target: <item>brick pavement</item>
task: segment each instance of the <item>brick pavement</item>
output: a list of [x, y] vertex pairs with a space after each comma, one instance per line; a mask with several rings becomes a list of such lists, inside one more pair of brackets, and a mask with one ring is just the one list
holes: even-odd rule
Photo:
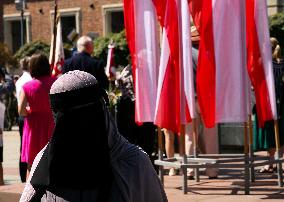
[[[239, 169], [222, 169], [219, 178], [215, 180], [210, 180], [202, 174], [201, 179], [199, 183], [189, 180], [188, 183], [188, 194], [184, 195], [181, 190], [182, 180], [182, 176], [165, 176], [165, 187], [166, 193], [170, 202], [182, 202], [189, 201], [193, 202], [212, 201], [224, 202], [247, 201], [251, 202], [262, 201], [279, 201], [284, 200], [284, 188], [279, 188], [277, 185], [277, 178], [276, 174], [256, 174], [256, 182], [253, 183], [251, 187], [251, 195], [244, 195], [242, 175]], [[11, 132], [4, 131], [4, 161], [3, 165], [4, 169], [4, 180], [6, 185], [0, 187], [0, 202], [14, 202], [19, 201], [19, 198], [24, 186], [20, 181], [18, 170], [19, 142], [19, 135], [16, 127], [15, 126]]]
[[172, 177], [168, 176], [165, 176], [165, 188], [168, 198], [170, 202], [201, 201], [214, 201], [223, 202], [247, 201], [252, 202], [265, 200], [270, 202], [271, 201], [279, 201], [279, 199], [284, 200], [284, 188], [279, 188], [277, 184], [277, 178], [276, 174], [257, 174], [255, 182], [251, 184], [251, 189], [250, 195], [244, 195], [243, 182], [243, 177], [240, 170], [236, 169], [232, 169], [228, 170], [223, 169], [219, 171], [221, 174], [218, 179], [214, 180], [209, 180], [206, 176], [202, 175], [200, 182], [196, 182], [188, 179], [188, 194], [186, 195], [183, 194], [181, 189], [182, 183], [182, 176], [176, 176]]

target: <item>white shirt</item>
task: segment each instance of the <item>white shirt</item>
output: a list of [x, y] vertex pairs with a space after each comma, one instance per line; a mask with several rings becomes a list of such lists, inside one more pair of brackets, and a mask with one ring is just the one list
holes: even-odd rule
[[24, 84], [31, 80], [32, 80], [32, 78], [30, 74], [26, 71], [23, 71], [23, 73], [21, 77], [17, 80], [15, 86], [16, 84], [16, 97], [19, 102], [20, 93]]

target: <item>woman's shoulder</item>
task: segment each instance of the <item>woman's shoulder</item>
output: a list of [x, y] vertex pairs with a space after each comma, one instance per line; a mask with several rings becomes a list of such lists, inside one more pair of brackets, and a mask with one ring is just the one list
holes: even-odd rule
[[27, 88], [34, 87], [37, 85], [38, 85], [39, 81], [35, 79], [33, 79], [27, 82], [23, 85], [23, 88]]
[[51, 84], [58, 78], [51, 76], [44, 76], [37, 79], [43, 83], [51, 83]]

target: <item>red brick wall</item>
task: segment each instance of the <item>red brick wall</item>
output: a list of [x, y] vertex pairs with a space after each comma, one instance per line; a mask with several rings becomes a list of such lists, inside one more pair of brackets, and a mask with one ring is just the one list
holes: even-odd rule
[[[103, 16], [102, 7], [103, 5], [112, 4], [122, 3], [122, 0], [58, 0], [58, 9], [76, 8], [80, 7], [81, 9], [80, 30], [83, 32], [80, 34], [86, 34], [90, 32], [97, 32], [101, 36], [103, 33]], [[29, 12], [31, 15], [31, 20], [30, 24], [31, 30], [31, 41], [40, 40], [50, 43], [50, 40], [52, 23], [51, 18], [50, 11], [54, 9], [54, 5], [53, 0], [26, 0], [27, 4], [26, 12]], [[15, 8], [14, 0], [1, 0], [0, 7], [0, 14], [1, 18], [0, 21], [0, 40], [3, 41], [4, 40], [3, 33], [3, 20], [2, 16], [6, 14], [11, 14], [20, 13]], [[43, 14], [38, 13], [39, 9], [43, 9]], [[94, 9], [90, 8], [90, 4], [94, 4]]]

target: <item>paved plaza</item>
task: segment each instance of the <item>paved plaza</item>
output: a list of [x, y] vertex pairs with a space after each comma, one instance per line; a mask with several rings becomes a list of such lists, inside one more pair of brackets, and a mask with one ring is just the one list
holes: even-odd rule
[[[248, 202], [263, 201], [284, 201], [284, 188], [279, 188], [277, 184], [277, 174], [256, 174], [256, 182], [252, 183], [250, 195], [244, 195], [243, 182], [243, 176], [241, 171], [237, 169], [222, 169], [220, 172], [221, 174], [218, 179], [210, 180], [202, 174], [200, 182], [196, 182], [191, 180], [188, 181], [188, 194], [184, 195], [181, 190], [182, 180], [182, 176], [165, 176], [165, 187], [166, 193], [170, 202], [186, 202], [184, 201], [197, 202], [202, 201], [233, 202], [250, 201]], [[16, 127], [15, 126], [11, 132], [4, 131], [4, 161], [3, 165], [4, 169], [4, 174], [5, 186], [0, 187], [0, 202], [14, 202], [19, 201], [19, 198], [24, 186], [20, 181], [18, 172], [19, 140], [19, 135]]]

